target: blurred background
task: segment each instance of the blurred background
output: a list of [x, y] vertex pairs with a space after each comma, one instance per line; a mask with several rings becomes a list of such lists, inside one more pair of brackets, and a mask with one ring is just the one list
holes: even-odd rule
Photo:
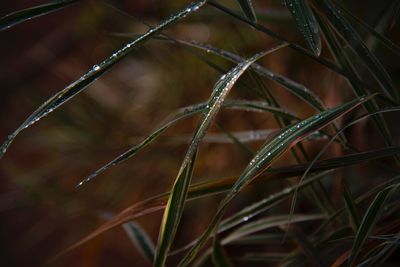
[[[166, 132], [160, 139], [131, 159], [111, 169], [83, 187], [75, 188], [81, 179], [140, 141], [159, 126], [165, 118], [179, 108], [207, 100], [221, 73], [204, 62], [203, 57], [227, 72], [233, 65], [215, 56], [199, 51], [195, 53], [177, 44], [160, 40], [151, 40], [141, 46], [80, 94], [51, 114], [20, 134], [0, 162], [0, 261], [2, 266], [41, 266], [59, 252], [88, 234], [105, 221], [104, 214], [115, 214], [137, 202], [170, 189], [187, 148], [186, 141], [197, 125], [198, 117], [186, 119]], [[88, 1], [79, 2], [61, 10], [24, 23], [0, 33], [1, 60], [0, 71], [0, 143], [15, 129], [43, 102], [107, 57], [137, 34], [144, 33], [147, 28], [142, 22], [153, 25], [185, 5], [188, 1]], [[277, 42], [222, 13], [207, 4], [196, 13], [168, 29], [166, 33], [175, 38], [208, 43], [246, 57], [275, 46]], [[258, 61], [264, 66], [303, 84], [316, 93], [329, 108], [355, 97], [343, 78], [312, 60], [285, 47]], [[122, 228], [118, 227], [100, 236], [51, 263], [52, 266], [150, 266], [136, 250]], [[204, 143], [201, 147], [194, 175], [194, 182], [238, 175], [251, 158], [236, 144]], [[215, 196], [188, 203], [174, 246], [178, 248], [198, 236], [209, 222], [220, 196]], [[280, 1], [255, 1], [259, 22], [294, 42], [305, 45], [289, 13]], [[271, 114], [224, 110], [217, 116], [217, 124], [231, 132], [279, 128]], [[373, 27], [386, 11], [392, 1], [345, 1], [348, 8]], [[262, 78], [264, 83], [285, 109], [303, 118], [315, 113], [309, 106], [273, 82]], [[240, 195], [229, 208], [228, 214], [286, 186], [288, 181], [274, 181], [257, 187], [251, 186]], [[349, 141], [362, 150], [371, 149], [381, 146], [383, 142], [369, 122], [365, 121], [347, 132]], [[251, 89], [259, 84], [256, 76], [246, 74], [231, 92], [229, 99], [259, 99]], [[377, 44], [374, 50], [398, 86], [400, 76], [398, 63], [387, 49]], [[137, 221], [156, 243], [162, 211], [140, 217]], [[43, 1], [3, 1], [0, 7], [0, 16], [25, 8], [41, 4]], [[364, 164], [352, 169], [362, 174], [354, 179], [354, 191], [363, 189], [362, 179], [375, 173]], [[326, 141], [303, 142], [312, 158]], [[390, 30], [383, 33], [399, 45], [399, 25], [395, 24]], [[273, 166], [296, 164], [295, 160], [288, 153]], [[316, 208], [301, 197], [298, 209], [308, 211]], [[361, 108], [340, 119], [339, 125], [362, 113]], [[333, 147], [324, 157], [339, 155], [342, 151], [337, 145]], [[332, 178], [329, 194], [336, 203], [335, 182]], [[240, 10], [235, 1], [219, 1], [236, 10]], [[249, 142], [249, 147], [255, 151], [263, 142]], [[286, 203], [276, 212], [287, 213], [290, 205]], [[322, 57], [332, 58], [324, 45]], [[400, 127], [392, 123], [394, 133], [398, 133]], [[214, 126], [210, 132], [221, 132], [220, 128]], [[388, 119], [397, 120], [392, 114]]]

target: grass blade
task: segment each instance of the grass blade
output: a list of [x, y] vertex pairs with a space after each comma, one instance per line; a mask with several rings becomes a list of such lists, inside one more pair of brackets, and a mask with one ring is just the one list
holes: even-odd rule
[[128, 236], [134, 245], [149, 263], [152, 263], [154, 256], [154, 245], [149, 237], [143, 229], [137, 223], [133, 222], [129, 222], [124, 224], [123, 223], [123, 227]]
[[283, 2], [291, 13], [293, 17], [298, 28], [302, 34], [308, 45], [313, 53], [317, 56], [319, 56], [321, 52], [321, 41], [320, 37], [318, 24], [309, 5], [308, 6], [307, 0], [284, 0]]
[[[165, 208], [166, 202], [171, 192], [167, 192], [150, 198], [135, 204], [125, 209], [112, 219], [98, 228], [90, 234], [63, 251], [57, 257], [83, 244], [101, 234], [111, 229], [136, 218], [158, 211]], [[314, 171], [322, 171], [378, 159], [391, 156], [396, 153], [400, 153], [400, 145], [387, 148], [353, 154], [315, 162], [312, 169]], [[229, 190], [237, 179], [235, 178], [226, 178], [194, 184], [190, 186], [187, 200], [191, 200], [216, 194], [226, 192]], [[271, 169], [266, 170], [263, 175], [257, 177], [253, 182], [267, 181], [273, 179], [279, 179], [292, 177], [301, 175], [309, 168], [309, 163], [300, 164], [285, 166], [281, 168]], [[243, 217], [231, 217], [221, 223], [222, 229], [239, 224], [249, 214], [258, 212], [258, 208], [262, 211], [263, 208], [282, 197], [294, 191], [298, 187], [303, 187], [314, 181], [314, 177], [293, 188], [289, 189], [291, 192], [281, 192], [265, 202], [272, 201], [269, 203], [263, 203], [260, 200], [260, 205], [255, 205], [248, 209], [245, 208], [242, 213]]]
[[149, 39], [153, 36], [158, 34], [167, 27], [195, 11], [205, 4], [205, 0], [199, 1], [189, 5], [184, 9], [174, 14], [162, 22], [158, 25], [132, 41], [129, 42], [106, 59], [99, 64], [93, 66], [93, 68], [79, 79], [69, 85], [49, 99], [28, 117], [13, 133], [9, 135], [6, 141], [2, 145], [0, 149], [0, 158], [2, 157], [15, 138], [19, 133], [56, 109], [86, 88], [97, 79], [108, 71], [113, 66], [126, 56], [136, 47]]
[[318, 5], [335, 28], [363, 61], [370, 72], [377, 81], [381, 86], [382, 91], [391, 99], [398, 100], [399, 96], [397, 91], [389, 75], [385, 69], [379, 61], [375, 56], [368, 48], [365, 44], [360, 36], [350, 23], [346, 20], [337, 7], [329, 0], [317, 0]]
[[271, 163], [294, 145], [303, 139], [312, 132], [320, 129], [339, 117], [353, 109], [359, 105], [371, 99], [371, 97], [367, 98], [362, 98], [351, 101], [332, 109], [320, 113], [286, 128], [278, 135], [264, 145], [250, 162], [233, 186], [229, 193], [221, 202], [217, 212], [208, 227], [199, 240], [185, 256], [178, 266], [186, 266], [191, 262], [208, 239], [211, 234], [217, 227], [224, 213], [224, 211], [230, 201], [246, 186], [257, 176], [259, 175], [261, 170], [270, 166]]
[[[172, 126], [183, 119], [187, 118], [201, 112], [205, 111], [207, 107], [207, 103], [201, 103], [181, 108], [167, 118], [165, 123], [152, 133], [145, 138], [140, 143], [129, 149], [117, 157], [98, 169], [78, 183], [78, 187], [90, 181], [108, 169], [125, 161], [132, 157], [153, 142], [164, 132]], [[227, 101], [223, 103], [223, 107], [231, 109], [248, 111], [259, 112], [272, 112], [273, 114], [294, 120], [299, 120], [294, 115], [284, 110], [272, 107], [261, 101], [232, 100], [234, 101]]]
[[78, 1], [76, 0], [58, 0], [60, 1], [55, 1], [45, 4], [25, 9], [14, 12], [4, 16], [5, 17], [0, 18], [0, 31], [6, 30], [14, 26], [29, 20], [51, 13]]
[[229, 267], [233, 266], [233, 265], [228, 257], [226, 252], [220, 242], [219, 238], [215, 237], [213, 243], [213, 247], [212, 260], [214, 264], [215, 267]]
[[160, 230], [155, 259], [155, 266], [164, 266], [169, 250], [174, 238], [181, 217], [183, 212], [183, 208], [186, 201], [189, 186], [191, 179], [192, 173], [187, 166], [195, 164], [194, 163], [193, 157], [195, 157], [199, 145], [207, 130], [211, 124], [230, 90], [238, 79], [251, 64], [265, 54], [272, 52], [281, 47], [281, 45], [261, 54], [257, 54], [248, 60], [238, 64], [238, 65], [226, 74], [221, 77], [214, 87], [212, 94], [206, 106], [206, 110], [203, 114], [202, 118], [192, 140], [177, 176], [167, 204], [165, 210]]
[[251, 0], [237, 0], [241, 7], [243, 12], [247, 17], [249, 19], [254, 22], [258, 21], [257, 20], [256, 14]]
[[345, 203], [345, 206], [348, 212], [351, 223], [352, 228], [354, 232], [357, 232], [358, 228], [359, 228], [361, 219], [360, 218], [355, 201], [350, 190], [344, 180], [343, 183], [343, 195]]
[[372, 230], [379, 217], [382, 208], [391, 192], [392, 192], [394, 188], [393, 186], [389, 186], [378, 193], [366, 212], [360, 224], [360, 226], [356, 234], [352, 249], [351, 250], [351, 254], [348, 261], [348, 266], [353, 266], [360, 251], [363, 245], [369, 234]]

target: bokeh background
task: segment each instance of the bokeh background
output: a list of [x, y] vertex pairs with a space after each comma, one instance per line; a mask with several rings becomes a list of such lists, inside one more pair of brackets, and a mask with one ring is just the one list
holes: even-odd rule
[[[53, 256], [89, 233], [105, 221], [104, 214], [114, 214], [139, 201], [170, 189], [188, 144], [178, 141], [191, 134], [197, 125], [198, 117], [187, 119], [169, 130], [159, 140], [130, 160], [111, 169], [83, 187], [74, 188], [80, 180], [133, 145], [157, 128], [164, 119], [178, 108], [207, 100], [214, 84], [221, 74], [206, 64], [198, 56], [204, 57], [227, 71], [234, 65], [217, 57], [198, 51], [197, 56], [180, 45], [159, 40], [152, 40], [137, 49], [82, 93], [19, 135], [5, 156], [0, 161], [0, 266], [42, 266]], [[144, 32], [147, 28], [142, 22], [154, 25], [167, 16], [185, 5], [188, 1], [93, 1], [80, 2], [58, 11], [22, 24], [0, 33], [1, 64], [0, 69], [0, 143], [15, 129], [43, 102], [122, 46], [129, 38], [119, 36], [124, 33], [133, 36]], [[277, 42], [207, 5], [198, 12], [166, 30], [171, 37], [208, 43], [246, 57], [274, 46]], [[353, 97], [351, 90], [340, 76], [306, 57], [289, 49], [284, 48], [260, 60], [260, 64], [303, 84], [318, 94], [328, 107], [332, 107]], [[120, 226], [108, 232], [54, 261], [49, 266], [149, 266], [132, 244]], [[205, 143], [201, 146], [193, 182], [238, 175], [249, 160], [249, 155], [234, 144]], [[175, 248], [185, 244], [200, 234], [215, 211], [219, 195], [188, 203], [176, 240]], [[260, 22], [294, 42], [305, 45], [290, 15], [280, 1], [255, 1]], [[217, 117], [218, 124], [228, 131], [240, 131], [278, 128], [272, 115], [226, 110]], [[345, 1], [348, 8], [371, 25], [375, 25], [392, 1]], [[263, 79], [265, 85], [286, 109], [303, 118], [314, 113], [307, 105], [271, 81]], [[249, 186], [230, 207], [228, 213], [262, 198], [288, 184], [288, 181], [274, 181], [261, 186]], [[349, 140], [362, 150], [382, 146], [382, 141], [369, 122], [364, 122], [348, 131]], [[231, 93], [229, 99], [258, 99], [251, 88], [259, 85], [254, 75], [244, 75], [242, 81], [248, 86], [237, 85]], [[378, 43], [375, 51], [399, 86], [399, 60], [393, 60], [393, 55]], [[155, 242], [157, 238], [162, 212], [158, 212], [136, 220]], [[21, 9], [39, 4], [43, 1], [3, 1], [0, 5], [0, 16]], [[310, 156], [316, 154], [325, 141], [311, 142], [304, 142]], [[399, 44], [399, 25], [394, 25], [385, 35]], [[275, 166], [296, 163], [288, 153]], [[375, 174], [365, 164], [355, 168], [366, 176]], [[354, 179], [354, 190], [362, 190], [364, 176]], [[339, 203], [334, 179], [330, 182], [332, 199]], [[337, 122], [341, 124], [360, 114], [363, 110], [357, 110]], [[298, 209], [307, 211], [315, 207], [306, 201], [299, 204]], [[339, 155], [342, 149], [334, 146], [324, 157]], [[240, 10], [235, 1], [220, 1], [228, 6]], [[255, 151], [263, 142], [253, 142], [248, 145]], [[283, 204], [277, 212], [288, 212], [289, 204]], [[324, 45], [323, 57], [332, 58]], [[399, 127], [394, 122], [392, 131], [398, 134]], [[213, 127], [210, 132], [221, 132], [219, 128]], [[389, 119], [397, 120], [393, 114]]]

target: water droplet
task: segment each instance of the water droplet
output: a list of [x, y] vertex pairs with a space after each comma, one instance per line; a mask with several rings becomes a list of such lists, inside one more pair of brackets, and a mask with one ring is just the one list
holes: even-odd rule
[[93, 68], [94, 71], [96, 71], [100, 70], [100, 66], [96, 65], [94, 65]]
[[245, 222], [249, 220], [249, 218], [250, 217], [247, 216], [243, 217], [243, 221], [245, 221]]

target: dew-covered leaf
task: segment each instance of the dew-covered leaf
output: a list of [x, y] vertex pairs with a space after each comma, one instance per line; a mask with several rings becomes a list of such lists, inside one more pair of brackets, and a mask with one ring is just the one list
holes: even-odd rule
[[4, 16], [5, 17], [0, 18], [0, 31], [2, 31], [29, 20], [45, 15], [58, 10], [73, 3], [77, 2], [77, 0], [60, 0], [54, 1], [49, 3], [33, 7], [17, 11]]
[[215, 230], [219, 223], [229, 202], [245, 187], [260, 174], [262, 170], [270, 166], [272, 162], [282, 155], [287, 150], [313, 132], [320, 129], [339, 117], [353, 109], [366, 101], [370, 100], [370, 96], [369, 98], [364, 98], [356, 99], [339, 106], [310, 117], [284, 129], [280, 133], [265, 144], [256, 154], [239, 177], [226, 197], [221, 201], [218, 209], [214, 217], [207, 228], [202, 235], [199, 240], [190, 250], [181, 261], [179, 266], [186, 266], [191, 262], [206, 242], [213, 231]]
[[318, 24], [308, 3], [307, 0], [285, 0], [283, 1], [291, 13], [299, 30], [303, 36], [310, 48], [316, 56], [319, 56], [321, 52], [321, 41], [320, 37]]
[[398, 100], [399, 96], [397, 90], [394, 86], [391, 78], [383, 66], [373, 53], [367, 47], [361, 37], [358, 33], [342, 14], [340, 10], [329, 0], [317, 0], [318, 5], [335, 28], [363, 61], [370, 72], [377, 81], [381, 86], [382, 91], [391, 99]]
[[[179, 109], [175, 113], [170, 115], [160, 127], [152, 133], [143, 139], [140, 143], [129, 149], [94, 172], [82, 180], [78, 185], [78, 187], [90, 181], [108, 169], [125, 161], [135, 155], [154, 141], [164, 132], [172, 126], [183, 119], [205, 111], [207, 107], [207, 103], [200, 103]], [[231, 100], [233, 101], [227, 101], [223, 103], [222, 107], [237, 110], [259, 112], [270, 112], [278, 116], [294, 120], [298, 120], [299, 119], [292, 114], [284, 110], [272, 107], [261, 101]], [[246, 137], [246, 133], [243, 133], [244, 138], [252, 138], [251, 133]], [[262, 133], [255, 133], [256, 137]], [[187, 138], [191, 141], [191, 136]], [[263, 137], [268, 133], [264, 133]]]
[[193, 166], [189, 167], [190, 165], [194, 165], [194, 157], [196, 156], [199, 145], [206, 132], [220, 109], [225, 99], [233, 85], [250, 65], [266, 53], [270, 53], [281, 47], [277, 46], [267, 52], [258, 54], [247, 60], [241, 63], [220, 78], [220, 79], [215, 85], [200, 122], [194, 134], [175, 181], [165, 209], [159, 235], [159, 240], [157, 246], [154, 266], [164, 266], [171, 245], [175, 236], [183, 210], [184, 205], [186, 201], [188, 190], [192, 175]]
[[112, 67], [130, 53], [135, 48], [163, 30], [177, 21], [198, 10], [201, 6], [205, 4], [205, 0], [199, 1], [189, 5], [184, 9], [172, 15], [158, 25], [132, 41], [129, 42], [120, 49], [116, 51], [109, 57], [97, 65], [94, 65], [91, 70], [90, 70], [80, 78], [69, 85], [49, 99], [28, 117], [13, 133], [9, 135], [6, 141], [2, 145], [0, 149], [0, 158], [2, 157], [17, 135], [23, 130], [27, 128], [62, 105], [82, 91], [97, 79], [107, 72]]
[[242, 9], [244, 14], [245, 14], [247, 18], [254, 22], [258, 21], [257, 20], [256, 14], [254, 8], [253, 9], [253, 4], [251, 0], [237, 0], [240, 5]]

